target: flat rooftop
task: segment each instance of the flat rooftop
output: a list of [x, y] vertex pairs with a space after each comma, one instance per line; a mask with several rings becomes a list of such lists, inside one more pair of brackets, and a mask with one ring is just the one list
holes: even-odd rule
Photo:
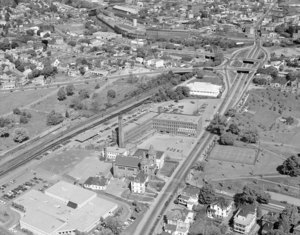
[[158, 114], [155, 112], [150, 112], [146, 113], [140, 116], [137, 116], [135, 119], [137, 120], [131, 120], [124, 124], [123, 129], [125, 132], [131, 130], [136, 127], [141, 125], [157, 116]]
[[60, 181], [45, 191], [45, 194], [54, 197], [52, 196], [60, 198], [60, 200], [69, 201], [73, 202], [79, 205], [86, 202], [87, 201], [94, 197], [95, 197], [96, 193], [93, 192], [82, 188], [72, 184], [62, 181]]
[[[46, 234], [51, 234], [60, 231], [78, 230], [82, 232], [89, 232], [99, 221], [101, 217], [105, 218], [118, 207], [116, 204], [110, 201], [97, 197], [96, 197], [89, 201], [81, 208], [72, 208], [65, 203], [55, 198], [36, 190], [31, 190], [15, 200], [14, 203], [24, 206], [25, 210], [25, 215], [21, 219], [21, 223], [27, 224], [29, 226], [41, 231]], [[78, 185], [74, 187], [81, 189]]]
[[191, 123], [198, 124], [198, 123], [201, 118], [201, 116], [183, 115], [179, 114], [165, 113], [161, 113], [154, 119], [161, 120], [174, 121], [187, 122]]

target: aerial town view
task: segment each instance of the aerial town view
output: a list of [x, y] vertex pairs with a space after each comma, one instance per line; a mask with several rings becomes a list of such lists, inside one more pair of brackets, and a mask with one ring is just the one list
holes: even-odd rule
[[300, 0], [0, 0], [0, 235], [272, 235], [300, 235]]

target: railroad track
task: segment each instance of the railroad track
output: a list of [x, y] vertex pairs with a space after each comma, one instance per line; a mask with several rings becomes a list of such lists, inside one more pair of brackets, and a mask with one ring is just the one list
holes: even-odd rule
[[[11, 171], [16, 169], [41, 155], [54, 148], [54, 147], [65, 143], [72, 138], [88, 130], [106, 122], [107, 121], [118, 116], [119, 115], [123, 113], [125, 113], [133, 109], [138, 107], [143, 104], [148, 100], [149, 100], [149, 97], [147, 97], [132, 105], [112, 114], [107, 117], [104, 118], [89, 125], [84, 128], [67, 135], [65, 137], [57, 139], [58, 140], [52, 140], [52, 139], [47, 142], [42, 143], [33, 149], [30, 150], [22, 154], [22, 156], [10, 160], [1, 165], [0, 170], [0, 176], [4, 176], [5, 175]], [[64, 133], [63, 131], [63, 133], [59, 134], [63, 137]], [[68, 130], [64, 132], [69, 132], [71, 131], [69, 130]], [[76, 129], [75, 127], [74, 130]]]

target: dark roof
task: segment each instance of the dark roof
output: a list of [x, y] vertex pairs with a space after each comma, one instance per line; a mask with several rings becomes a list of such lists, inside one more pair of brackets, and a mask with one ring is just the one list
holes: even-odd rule
[[[145, 149], [137, 149], [135, 153], [132, 155], [139, 157], [143, 157], [144, 153], [145, 154], [147, 155], [149, 150]], [[156, 157], [156, 159], [160, 159], [164, 153], [165, 152], [159, 151], [155, 151]]]
[[141, 183], [145, 183], [147, 179], [148, 175], [147, 177], [147, 173], [146, 175], [145, 173], [141, 171], [142, 172], [139, 172], [133, 180], [134, 182]]
[[68, 201], [67, 206], [73, 209], [76, 209], [78, 207], [77, 203], [71, 202], [73, 201]]
[[224, 198], [225, 197], [220, 197], [216, 200], [217, 201], [212, 204], [214, 205], [218, 205], [221, 209], [225, 209], [228, 208], [229, 204], [230, 206], [231, 201]]
[[274, 225], [275, 224], [271, 222], [268, 222], [264, 223], [264, 224], [262, 228], [262, 232], [268, 232], [273, 229]]
[[245, 217], [249, 214], [254, 214], [256, 209], [256, 206], [254, 205], [245, 205], [247, 206], [243, 206], [241, 207], [239, 213], [238, 211], [238, 215]]
[[107, 185], [108, 180], [103, 176], [101, 177], [90, 177], [83, 183], [87, 185], [92, 185], [103, 186]]
[[114, 164], [119, 166], [123, 166], [135, 168], [138, 168], [141, 161], [141, 159], [136, 157], [128, 156], [117, 156]]

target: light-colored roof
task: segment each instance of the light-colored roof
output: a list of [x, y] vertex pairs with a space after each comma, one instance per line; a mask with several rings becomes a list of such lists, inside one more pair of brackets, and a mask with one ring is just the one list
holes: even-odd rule
[[112, 8], [119, 10], [131, 13], [132, 14], [138, 14], [138, 10], [131, 8], [123, 6], [116, 5]]
[[190, 88], [191, 91], [204, 91], [215, 92], [219, 92], [221, 88], [221, 86], [220, 85], [210, 84], [212, 83], [200, 82], [191, 82], [193, 83], [188, 83], [186, 86]]
[[66, 201], [71, 201], [79, 205], [80, 204], [84, 203], [89, 200], [96, 195], [95, 194], [95, 193], [91, 191], [87, 190], [84, 189], [75, 185], [62, 181], [61, 181], [49, 188], [45, 191], [45, 194], [52, 196], [53, 195], [62, 199]]
[[162, 113], [156, 117], [155, 120], [165, 120], [170, 121], [185, 122], [197, 124], [199, 123], [199, 118], [200, 120], [201, 116], [199, 116], [184, 115], [178, 114], [166, 113]]
[[[21, 221], [41, 231], [46, 234], [51, 234], [56, 231], [77, 230], [84, 232], [88, 232], [98, 222], [100, 217], [106, 217], [113, 211], [117, 208], [116, 204], [110, 201], [97, 197], [94, 198], [88, 202], [82, 207], [72, 208], [68, 206], [63, 202], [36, 190], [31, 190], [15, 200], [14, 202], [25, 207], [25, 216], [21, 218]], [[79, 190], [81, 188], [75, 185]], [[88, 190], [82, 189], [88, 191]]]

